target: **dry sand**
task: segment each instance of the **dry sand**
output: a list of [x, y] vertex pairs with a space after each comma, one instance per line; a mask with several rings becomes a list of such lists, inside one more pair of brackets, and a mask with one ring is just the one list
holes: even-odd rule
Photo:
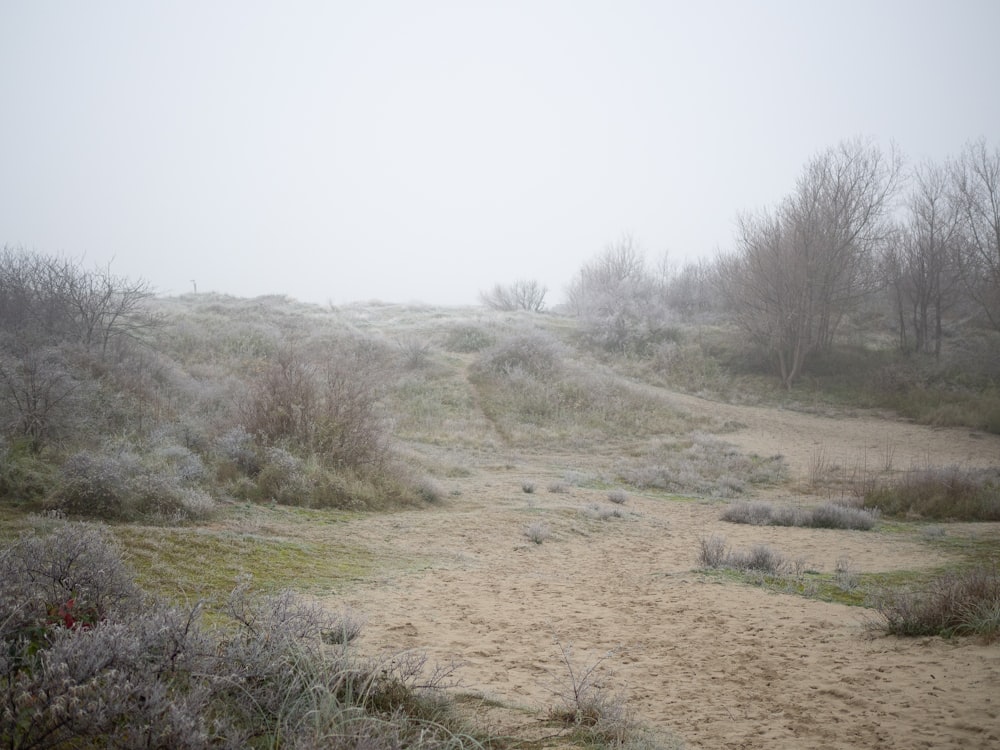
[[[531, 735], [565, 683], [560, 644], [572, 647], [572, 662], [583, 667], [606, 657], [599, 670], [608, 689], [623, 691], [639, 720], [680, 737], [691, 748], [1000, 748], [1000, 643], [987, 644], [975, 639], [904, 639], [875, 635], [863, 626], [869, 611], [731, 583], [695, 572], [699, 538], [721, 532], [734, 547], [763, 542], [828, 573], [845, 556], [860, 573], [941, 565], [949, 559], [915, 534], [737, 526], [719, 521], [720, 503], [701, 500], [672, 501], [630, 492], [624, 519], [597, 520], [584, 512], [596, 503], [609, 507], [606, 492], [576, 488], [555, 494], [546, 488], [569, 470], [585, 471], [614, 457], [530, 454], [473, 467], [469, 476], [440, 480], [452, 494], [439, 508], [365, 518], [348, 526], [350, 535], [377, 553], [402, 561], [399, 567], [378, 580], [362, 581], [329, 604], [349, 604], [369, 617], [362, 647], [373, 650], [421, 649], [438, 662], [459, 661], [458, 674], [466, 691], [532, 710], [495, 718], [497, 729]], [[1000, 438], [961, 430], [938, 430], [867, 416], [834, 418], [758, 408], [721, 405], [677, 395], [678, 407], [745, 425], [724, 438], [751, 452], [786, 455], [794, 477], [806, 477], [819, 449], [832, 462], [884, 461], [887, 451], [898, 468], [929, 463], [995, 467], [1000, 461]], [[948, 528], [948, 535], [999, 535], [999, 524], [965, 524]], [[547, 523], [553, 535], [542, 544], [530, 544], [523, 532], [528, 523]], [[524, 480], [537, 486], [531, 495], [521, 491]]]

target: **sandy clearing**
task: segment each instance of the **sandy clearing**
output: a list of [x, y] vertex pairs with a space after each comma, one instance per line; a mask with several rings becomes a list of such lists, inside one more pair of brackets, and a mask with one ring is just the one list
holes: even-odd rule
[[[366, 518], [346, 526], [345, 533], [378, 554], [412, 561], [408, 567], [353, 587], [329, 605], [349, 604], [369, 615], [362, 647], [372, 650], [422, 649], [436, 661], [458, 660], [465, 689], [539, 711], [555, 704], [564, 673], [558, 642], [570, 646], [579, 665], [606, 656], [607, 686], [623, 690], [640, 719], [682, 737], [691, 748], [978, 748], [1000, 747], [1000, 647], [971, 640], [873, 638], [863, 626], [864, 610], [715, 581], [694, 571], [699, 538], [721, 532], [736, 547], [763, 541], [826, 572], [845, 556], [858, 571], [884, 571], [942, 564], [947, 558], [919, 538], [889, 533], [741, 527], [719, 522], [720, 504], [705, 501], [677, 502], [632, 494], [626, 519], [599, 521], [583, 512], [595, 503], [606, 503], [606, 493], [575, 488], [568, 493], [549, 493], [544, 488], [575, 460], [572, 456], [548, 457], [521, 454], [515, 467], [484, 466], [442, 483], [457, 494], [439, 508]], [[819, 447], [833, 460], [846, 462], [890, 444], [896, 465], [949, 464], [997, 466], [1000, 438], [957, 430], [937, 430], [867, 416], [830, 418], [802, 413], [715, 404], [685, 396], [671, 396], [679, 408], [746, 425], [723, 437], [750, 452], [786, 455], [794, 475], [803, 477]], [[541, 545], [529, 544], [522, 531], [533, 520], [549, 524], [553, 536]], [[949, 534], [998, 534], [1000, 524], [964, 525]], [[575, 467], [583, 470], [603, 457], [576, 456]], [[534, 480], [539, 490], [529, 496], [520, 489], [523, 479]]]

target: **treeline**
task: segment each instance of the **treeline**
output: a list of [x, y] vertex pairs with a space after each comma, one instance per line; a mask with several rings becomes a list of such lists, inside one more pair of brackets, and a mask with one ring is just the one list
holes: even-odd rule
[[[811, 358], [831, 352], [845, 329], [879, 336], [890, 332], [900, 352], [941, 356], [944, 338], [962, 331], [986, 330], [1000, 332], [1000, 149], [982, 140], [968, 144], [958, 155], [941, 163], [924, 162], [907, 167], [897, 150], [885, 151], [871, 141], [856, 138], [820, 152], [805, 165], [791, 192], [775, 207], [740, 216], [732, 250], [715, 258], [674, 269], [665, 258], [652, 267], [632, 237], [625, 237], [580, 270], [567, 289], [566, 310], [577, 318], [590, 342], [619, 354], [642, 354], [671, 335], [677, 320], [726, 320], [738, 326], [787, 389], [793, 387]], [[517, 295], [497, 287], [482, 300], [492, 308], [500, 298], [509, 303], [501, 309], [516, 307]]]

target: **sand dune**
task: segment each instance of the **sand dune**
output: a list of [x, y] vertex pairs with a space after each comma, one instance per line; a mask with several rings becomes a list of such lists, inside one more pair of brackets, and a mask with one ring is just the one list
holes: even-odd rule
[[[379, 554], [405, 562], [378, 580], [362, 581], [331, 601], [331, 606], [347, 602], [369, 616], [362, 647], [372, 650], [422, 649], [437, 661], [457, 660], [464, 689], [540, 712], [555, 704], [565, 676], [560, 645], [570, 647], [576, 664], [591, 664], [603, 658], [601, 673], [608, 690], [622, 690], [641, 721], [679, 736], [691, 748], [983, 748], [1000, 746], [1000, 642], [989, 645], [974, 639], [904, 639], [875, 635], [863, 625], [869, 611], [724, 581], [696, 572], [699, 538], [721, 532], [735, 547], [763, 541], [816, 570], [829, 571], [844, 557], [860, 572], [921, 568], [947, 563], [947, 554], [914, 534], [736, 526], [719, 521], [721, 503], [701, 500], [673, 501], [631, 492], [622, 519], [597, 520], [585, 512], [595, 503], [607, 505], [607, 492], [575, 488], [564, 494], [545, 490], [568, 470], [588, 467], [608, 457], [521, 455], [511, 466], [475, 466], [469, 476], [441, 480], [452, 495], [440, 508], [364, 518], [344, 531]], [[679, 408], [713, 410], [715, 415], [745, 426], [723, 437], [750, 452], [787, 455], [794, 476], [804, 477], [817, 445], [839, 462], [890, 446], [897, 466], [926, 463], [996, 466], [1000, 457], [1000, 438], [957, 430], [937, 430], [870, 417], [832, 418], [748, 407], [725, 406], [677, 396]], [[960, 524], [949, 528], [949, 535], [1000, 535], [1000, 524]], [[522, 531], [534, 521], [547, 523], [553, 534], [542, 544], [529, 543]], [[525, 479], [538, 486], [532, 495], [521, 491]]]

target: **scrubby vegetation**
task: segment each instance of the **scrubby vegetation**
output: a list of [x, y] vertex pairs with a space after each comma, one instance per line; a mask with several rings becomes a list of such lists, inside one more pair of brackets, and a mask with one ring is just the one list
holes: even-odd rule
[[883, 595], [875, 605], [879, 616], [872, 621], [873, 626], [890, 634], [904, 636], [942, 635], [947, 637], [959, 635], [979, 635], [993, 641], [1000, 636], [1000, 567], [979, 565], [967, 569], [949, 572], [933, 580], [928, 586], [915, 590], [894, 591]]
[[756, 545], [747, 550], [734, 550], [729, 547], [724, 537], [714, 535], [700, 539], [699, 563], [702, 567], [714, 569], [723, 568], [746, 572], [750, 571], [775, 575], [782, 573], [788, 568], [788, 561], [781, 554], [767, 545]]
[[638, 488], [653, 488], [675, 493], [727, 498], [741, 495], [754, 485], [777, 485], [785, 479], [787, 469], [783, 456], [762, 457], [744, 454], [723, 440], [696, 430], [679, 439], [654, 441], [650, 445], [645, 455], [635, 459], [621, 461], [616, 473], [619, 480]]
[[110, 535], [92, 526], [65, 523], [49, 536], [28, 536], [0, 552], [0, 740], [5, 748], [261, 747], [482, 747], [453, 717], [436, 694], [448, 683], [449, 668], [429, 668], [424, 658], [410, 653], [388, 660], [363, 660], [345, 647], [361, 627], [351, 616], [331, 616], [288, 590], [272, 595], [254, 594], [249, 577], [242, 580], [216, 611], [216, 625], [205, 623], [206, 601], [179, 607], [146, 594], [136, 585]]
[[[545, 504], [560, 505], [557, 544], [575, 534], [612, 533], [610, 519], [641, 523], [643, 503], [670, 495], [741, 499], [775, 485], [793, 491], [784, 457], [747, 454], [724, 439], [737, 423], [718, 424], [678, 408], [669, 391], [801, 409], [853, 406], [889, 408], [921, 421], [997, 431], [1000, 336], [968, 304], [942, 305], [943, 327], [911, 341], [914, 321], [896, 321], [895, 298], [879, 297], [879, 287], [848, 305], [824, 343], [776, 382], [781, 355], [740, 332], [741, 321], [718, 291], [723, 268], [704, 263], [679, 270], [649, 263], [628, 237], [585, 266], [571, 286], [568, 306], [543, 312], [541, 287], [497, 287], [483, 296], [488, 309], [441, 311], [387, 304], [324, 309], [280, 297], [241, 300], [210, 294], [156, 299], [147, 284], [9, 247], [0, 256], [0, 504], [17, 519], [43, 513], [54, 537], [26, 537], [0, 555], [2, 745], [61, 748], [72, 735], [85, 747], [315, 746], [337, 741], [358, 746], [478, 745], [435, 695], [445, 677], [408, 658], [386, 664], [360, 659], [348, 648], [364, 630], [356, 611], [322, 612], [299, 597], [304, 591], [329, 593], [336, 566], [347, 579], [368, 563], [361, 552], [318, 541], [282, 538], [253, 512], [295, 512], [303, 528], [336, 523], [358, 512], [449, 503], [462, 493], [447, 484], [486, 465], [519, 472], [518, 453], [545, 451], [548, 473], [506, 474], [503, 487], [521, 489], [533, 514]], [[874, 603], [888, 633], [996, 634], [996, 569], [950, 575], [927, 587], [911, 578], [874, 600], [882, 581], [842, 560], [831, 573], [810, 572], [764, 543], [733, 550], [720, 536], [701, 540], [698, 564], [709, 574], [852, 604]], [[887, 455], [882, 471], [840, 478], [841, 498], [807, 508], [745, 500], [728, 504], [721, 519], [734, 523], [854, 530], [872, 529], [880, 519], [1000, 521], [1000, 477], [996, 472], [942, 467], [898, 472]], [[642, 742], [619, 700], [590, 694], [590, 670], [579, 671], [564, 650], [573, 698], [549, 717], [573, 729], [573, 741], [616, 747]], [[515, 549], [547, 556], [554, 527], [540, 520], [515, 529]], [[256, 594], [238, 573], [251, 570], [298, 592]], [[127, 545], [138, 579], [123, 565], [111, 537]], [[62, 521], [67, 518], [115, 523], [113, 533]], [[183, 604], [161, 598], [165, 579], [182, 591]], [[573, 466], [562, 459], [569, 454], [596, 458]], [[211, 571], [194, 559], [213, 549]]]
[[794, 506], [775, 506], [770, 503], [755, 501], [742, 501], [729, 504], [721, 516], [721, 520], [735, 523], [756, 525], [795, 526], [818, 528], [866, 530], [873, 528], [879, 517], [879, 511], [853, 507], [840, 503], [829, 502], [810, 508], [805, 508]]
[[892, 481], [873, 482], [864, 494], [864, 506], [894, 517], [942, 520], [981, 521], [1000, 521], [1000, 472], [993, 470], [971, 470], [953, 466], [909, 470]]

